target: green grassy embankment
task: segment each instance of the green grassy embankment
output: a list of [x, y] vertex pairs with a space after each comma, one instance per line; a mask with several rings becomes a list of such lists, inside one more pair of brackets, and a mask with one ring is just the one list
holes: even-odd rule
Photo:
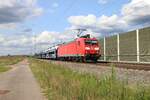
[[2, 72], [9, 71], [7, 70], [12, 69], [8, 66], [11, 65], [16, 64], [17, 63], [24, 59], [24, 57], [20, 56], [2, 56], [4, 57], [0, 57], [0, 74]]
[[35, 76], [39, 82], [44, 92], [48, 99], [49, 100], [150, 100], [150, 88], [139, 85], [138, 85], [134, 87], [129, 86], [126, 82], [120, 82], [120, 81], [116, 79], [115, 72], [115, 71], [112, 67], [112, 75], [110, 76], [104, 76], [100, 78], [97, 78], [96, 76], [89, 74], [75, 72], [67, 68], [64, 68], [62, 65], [61, 67], [57, 65], [50, 63], [34, 59], [30, 59], [30, 66]]

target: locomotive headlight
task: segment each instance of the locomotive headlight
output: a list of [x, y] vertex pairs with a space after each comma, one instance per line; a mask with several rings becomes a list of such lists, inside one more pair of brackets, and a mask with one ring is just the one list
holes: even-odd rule
[[90, 50], [90, 48], [89, 47], [85, 47], [85, 50]]
[[97, 47], [93, 49], [98, 50], [100, 49]]

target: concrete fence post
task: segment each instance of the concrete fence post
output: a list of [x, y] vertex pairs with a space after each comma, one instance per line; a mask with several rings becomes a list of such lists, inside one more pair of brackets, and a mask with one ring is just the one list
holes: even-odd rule
[[137, 28], [136, 33], [136, 37], [137, 49], [137, 62], [140, 62], [140, 58], [139, 47], [139, 30]]
[[120, 38], [118, 33], [117, 35], [117, 57], [118, 63], [120, 60]]
[[104, 61], [106, 61], [106, 38], [104, 36]]

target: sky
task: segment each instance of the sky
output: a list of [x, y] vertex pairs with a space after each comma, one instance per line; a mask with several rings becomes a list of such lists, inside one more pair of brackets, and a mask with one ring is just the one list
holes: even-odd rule
[[59, 42], [66, 41], [70, 40], [76, 37], [76, 31], [72, 29], [84, 28], [88, 30], [88, 33], [93, 34], [91, 35], [97, 38], [107, 36], [118, 33], [121, 33], [136, 29], [150, 26], [150, 0], [0, 0], [0, 55], [8, 55], [33, 54], [34, 52], [38, 52], [46, 49], [52, 45]]

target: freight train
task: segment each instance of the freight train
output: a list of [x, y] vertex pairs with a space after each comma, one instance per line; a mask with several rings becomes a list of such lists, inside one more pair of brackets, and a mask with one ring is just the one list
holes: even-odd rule
[[92, 39], [88, 33], [87, 35], [86, 35], [79, 37], [73, 41], [66, 43], [60, 44], [56, 46], [51, 47], [47, 50], [38, 54], [36, 54], [36, 56], [37, 58], [46, 59], [63, 60], [66, 61], [78, 61], [83, 62], [92, 61], [96, 62], [99, 58], [101, 56], [100, 45], [97, 39], [92, 37]]

